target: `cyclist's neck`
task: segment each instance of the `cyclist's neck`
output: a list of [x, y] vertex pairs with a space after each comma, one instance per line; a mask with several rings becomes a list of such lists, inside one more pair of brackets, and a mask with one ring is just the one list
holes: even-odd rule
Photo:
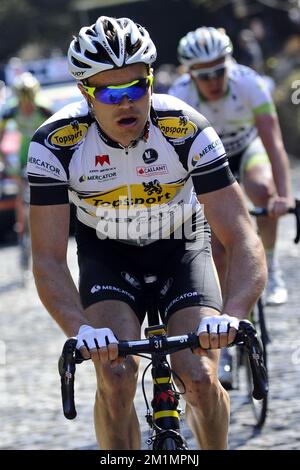
[[141, 134], [138, 138], [133, 140], [126, 145], [123, 144], [115, 140], [106, 133], [100, 125], [96, 117], [94, 116], [95, 121], [97, 126], [98, 133], [101, 139], [108, 145], [114, 148], [123, 148], [123, 149], [135, 147], [139, 142], [141, 140], [147, 141], [148, 139], [149, 129], [150, 123], [148, 119]]
[[26, 115], [30, 115], [33, 114], [36, 108], [36, 104], [33, 102], [22, 102], [22, 100], [19, 104], [19, 108], [22, 113]]

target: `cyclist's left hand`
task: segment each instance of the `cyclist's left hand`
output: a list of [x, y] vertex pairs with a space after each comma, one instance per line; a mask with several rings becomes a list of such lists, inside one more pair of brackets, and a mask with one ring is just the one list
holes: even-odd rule
[[239, 325], [239, 319], [235, 317], [230, 316], [226, 314], [221, 315], [209, 316], [203, 318], [200, 323], [197, 332], [199, 336], [199, 341], [202, 349], [217, 349], [228, 346], [230, 344], [234, 341]]
[[273, 218], [276, 218], [281, 216], [282, 215], [286, 214], [289, 208], [292, 205], [290, 199], [286, 197], [275, 196], [269, 200], [268, 205], [268, 215]]

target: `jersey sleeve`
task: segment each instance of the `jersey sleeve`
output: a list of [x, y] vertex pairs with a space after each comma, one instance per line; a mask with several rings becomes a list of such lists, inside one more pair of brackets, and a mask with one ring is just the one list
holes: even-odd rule
[[210, 125], [202, 130], [194, 141], [189, 153], [187, 165], [188, 165], [188, 170], [192, 178], [195, 190], [198, 195], [224, 188], [225, 187], [231, 185], [235, 180], [235, 179], [230, 170], [228, 161], [222, 141], [214, 129]]
[[245, 77], [245, 88], [247, 91], [247, 100], [248, 100], [254, 115], [255, 116], [263, 114], [273, 114], [276, 112], [275, 107], [268, 85], [264, 79], [256, 73], [252, 71], [253, 72]]
[[74, 155], [86, 136], [91, 120], [87, 110], [86, 102], [83, 99], [82, 102], [70, 104], [63, 108], [55, 114], [37, 129], [31, 141], [29, 148], [27, 170], [30, 187], [30, 203], [33, 205], [48, 205], [65, 204], [69, 203], [70, 173], [70, 167]]
[[36, 133], [30, 145], [28, 155], [27, 171], [30, 188], [30, 205], [45, 205], [64, 204], [69, 203], [68, 190], [68, 179], [67, 168], [65, 168], [58, 157], [52, 153], [50, 149], [43, 145], [43, 139], [44, 135], [43, 128], [40, 128]]

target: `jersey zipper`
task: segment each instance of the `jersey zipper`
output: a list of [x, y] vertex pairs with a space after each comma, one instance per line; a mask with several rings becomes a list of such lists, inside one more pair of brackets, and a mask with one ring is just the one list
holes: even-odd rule
[[[125, 154], [126, 158], [125, 159], [125, 163], [126, 167], [125, 172], [127, 180], [128, 200], [128, 207], [132, 205], [131, 191], [131, 187], [129, 175], [129, 164], [130, 148], [132, 147], [124, 147]], [[139, 246], [143, 246], [145, 243], [139, 236], [136, 240], [136, 241]]]
[[129, 166], [128, 162], [129, 156], [129, 147], [124, 147], [125, 154], [126, 156], [125, 160], [125, 164], [126, 168], [125, 169], [127, 182], [128, 198], [128, 204], [129, 206], [132, 205], [131, 202], [131, 188], [129, 174]]

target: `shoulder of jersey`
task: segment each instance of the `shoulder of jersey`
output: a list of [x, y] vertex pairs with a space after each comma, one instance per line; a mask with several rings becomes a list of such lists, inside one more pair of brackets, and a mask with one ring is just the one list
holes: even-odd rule
[[188, 141], [192, 141], [201, 131], [210, 125], [203, 115], [202, 115], [193, 108], [174, 96], [162, 94], [154, 94], [152, 103], [155, 114], [152, 120], [169, 142], [174, 145], [180, 145]]
[[37, 105], [37, 108], [41, 115], [46, 119], [52, 116], [53, 113], [52, 113], [51, 109], [46, 107], [46, 106], [41, 105]]
[[188, 90], [189, 86], [191, 82], [191, 76], [187, 73], [186, 73], [176, 79], [173, 84], [170, 88], [168, 92], [171, 95], [175, 96], [184, 97]]
[[64, 151], [62, 152], [72, 151], [79, 147], [83, 141], [92, 122], [92, 119], [88, 111], [88, 108], [85, 100], [83, 100], [78, 102], [72, 103], [66, 106], [53, 115], [41, 126], [39, 128], [33, 137], [32, 141], [37, 142], [50, 149], [53, 153]]
[[241, 64], [235, 63], [234, 63], [230, 66], [229, 71], [229, 77], [233, 79], [234, 80], [241, 80], [254, 79], [259, 77], [259, 74], [255, 71], [249, 67]]

